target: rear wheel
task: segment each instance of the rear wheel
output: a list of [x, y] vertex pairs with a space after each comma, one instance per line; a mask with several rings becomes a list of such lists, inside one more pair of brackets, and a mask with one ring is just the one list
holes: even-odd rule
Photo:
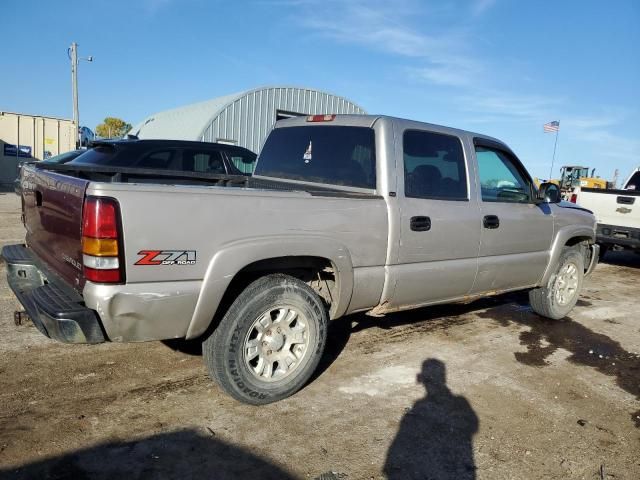
[[558, 262], [558, 267], [549, 280], [546, 286], [534, 289], [529, 292], [529, 300], [534, 311], [542, 316], [553, 319], [560, 319], [566, 316], [574, 307], [578, 299], [582, 286], [584, 275], [584, 258], [580, 249], [576, 247], [567, 247], [563, 251]]
[[303, 387], [317, 366], [326, 342], [328, 315], [322, 300], [307, 284], [289, 275], [275, 274], [262, 277], [251, 284], [235, 299], [216, 330], [203, 342], [203, 356], [210, 375], [230, 395], [243, 402], [257, 405], [269, 403], [288, 397]]

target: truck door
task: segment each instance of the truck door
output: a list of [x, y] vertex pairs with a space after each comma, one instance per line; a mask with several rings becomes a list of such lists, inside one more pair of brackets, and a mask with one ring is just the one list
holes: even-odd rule
[[477, 260], [480, 237], [480, 215], [477, 202], [470, 194], [469, 171], [465, 157], [462, 140], [454, 135], [419, 129], [407, 129], [401, 132], [402, 152], [402, 165], [398, 164], [400, 235], [397, 264], [389, 267], [390, 278], [395, 279], [396, 287], [389, 303], [391, 307], [413, 306], [462, 297], [471, 290], [477, 270]]
[[480, 187], [480, 206], [482, 218], [482, 230], [477, 279], [471, 293], [482, 293], [535, 285], [543, 273], [548, 262], [554, 227], [554, 220], [549, 204], [535, 204], [535, 191], [532, 180], [515, 155], [503, 146], [495, 142], [476, 138], [474, 142]]

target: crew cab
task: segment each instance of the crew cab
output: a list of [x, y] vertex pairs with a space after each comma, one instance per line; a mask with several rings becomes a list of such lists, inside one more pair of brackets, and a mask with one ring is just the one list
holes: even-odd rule
[[585, 276], [592, 272], [598, 258], [594, 215], [578, 206], [561, 202], [558, 186], [546, 183], [538, 188], [509, 146], [494, 138], [448, 127], [384, 116], [346, 115], [318, 115], [279, 121], [266, 140], [252, 177], [201, 172], [176, 172], [74, 162], [64, 165], [31, 164], [24, 168], [23, 193], [26, 243], [4, 247], [2, 254], [7, 263], [9, 284], [37, 327], [50, 338], [71, 343], [133, 342], [180, 338], [202, 340], [203, 358], [211, 377], [230, 395], [249, 404], [262, 404], [280, 400], [298, 391], [312, 375], [325, 348], [328, 321], [359, 311], [382, 317], [392, 312], [448, 302], [462, 302], [514, 290], [528, 290], [532, 308], [541, 315], [560, 320], [575, 306]]
[[592, 211], [597, 218], [597, 242], [600, 246], [601, 258], [608, 250], [630, 250], [640, 254], [640, 168], [636, 168], [624, 183], [622, 189], [599, 189], [580, 187], [574, 189], [570, 198], [572, 202]]

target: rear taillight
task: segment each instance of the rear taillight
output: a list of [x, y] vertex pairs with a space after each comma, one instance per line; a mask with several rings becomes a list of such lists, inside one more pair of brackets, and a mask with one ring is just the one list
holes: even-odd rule
[[577, 203], [577, 193], [576, 195], [575, 193], [571, 195], [570, 200], [571, 203]]
[[110, 198], [94, 197], [87, 197], [84, 202], [82, 236], [82, 253], [85, 278], [93, 282], [102, 283], [122, 283], [124, 279], [124, 271], [122, 261], [122, 252], [119, 223], [119, 206], [116, 200]]

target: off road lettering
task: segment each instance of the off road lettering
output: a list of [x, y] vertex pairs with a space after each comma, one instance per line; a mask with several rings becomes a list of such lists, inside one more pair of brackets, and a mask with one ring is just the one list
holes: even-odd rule
[[174, 250], [142, 250], [137, 253], [142, 256], [134, 265], [196, 265], [196, 251]]

